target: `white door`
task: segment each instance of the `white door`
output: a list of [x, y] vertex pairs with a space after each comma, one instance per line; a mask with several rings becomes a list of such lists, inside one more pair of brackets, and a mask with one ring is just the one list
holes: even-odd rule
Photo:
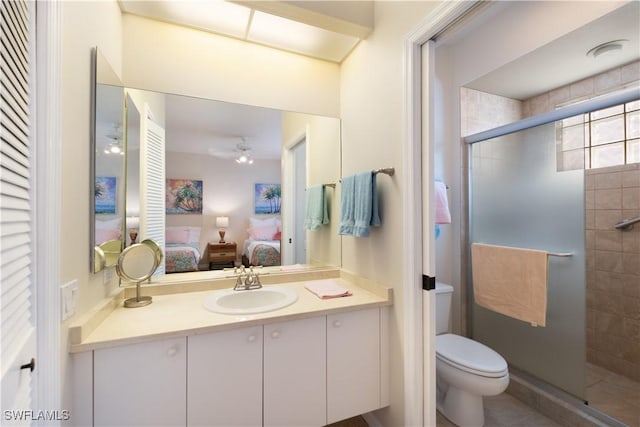
[[[153, 116], [149, 106], [145, 102], [144, 106], [143, 117], [140, 121], [141, 126], [140, 137], [140, 240], [151, 239], [157, 243], [164, 254], [165, 242], [165, 196], [157, 197], [165, 194], [165, 129], [153, 121]], [[165, 274], [164, 256], [162, 262], [154, 274]]]
[[326, 417], [326, 317], [316, 317], [307, 319], [264, 325], [264, 386], [264, 426], [282, 427], [291, 426], [322, 426], [327, 424]]
[[187, 353], [186, 336], [158, 341], [94, 350], [94, 425], [111, 427], [118, 426], [184, 426], [186, 419], [186, 373]]
[[260, 426], [262, 422], [262, 366], [263, 326], [252, 327], [188, 337], [187, 390], [188, 401], [187, 426], [222, 426], [226, 427], [239, 426]]
[[0, 117], [0, 272], [1, 294], [0, 365], [1, 385], [0, 402], [3, 425], [29, 424], [29, 411], [35, 406], [31, 400], [32, 390], [32, 361], [36, 354], [35, 299], [33, 277], [33, 190], [32, 158], [35, 142], [32, 118], [34, 107], [32, 60], [35, 56], [32, 51], [34, 46], [35, 1], [3, 1], [0, 6], [2, 19], [1, 34], [3, 49], [0, 78], [3, 87]]
[[306, 139], [304, 139], [293, 148], [294, 157], [294, 201], [295, 229], [293, 241], [295, 257], [294, 263], [298, 264], [303, 264], [307, 263], [307, 246], [306, 231], [304, 227], [304, 223], [306, 199]]
[[[432, 278], [436, 278], [435, 265], [435, 233], [434, 176], [434, 148], [435, 134], [433, 101], [434, 93], [434, 41], [428, 41], [422, 47], [422, 126], [423, 130], [422, 137], [422, 233], [422, 270], [423, 274]], [[435, 403], [436, 379], [435, 368], [435, 291], [423, 291], [423, 357], [424, 393], [423, 420], [425, 426], [434, 425], [436, 412]]]
[[336, 314], [327, 315], [327, 422], [331, 423], [364, 413], [372, 411], [381, 407], [381, 401], [380, 308], [368, 309]]

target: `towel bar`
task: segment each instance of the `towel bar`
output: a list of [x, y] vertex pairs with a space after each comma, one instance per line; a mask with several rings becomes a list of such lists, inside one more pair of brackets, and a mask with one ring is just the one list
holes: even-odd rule
[[334, 183], [328, 183], [323, 185], [326, 187], [328, 187], [335, 188], [336, 186], [336, 184]]
[[387, 167], [389, 168], [380, 168], [373, 171], [373, 174], [383, 173], [389, 175], [389, 176], [393, 176], [395, 172], [395, 168], [391, 167]]
[[570, 257], [574, 255], [571, 253], [563, 253], [549, 252], [548, 251], [547, 256], [565, 257]]
[[616, 224], [615, 223], [615, 228], [620, 230], [625, 231], [633, 229], [634, 224], [640, 222], [640, 216], [637, 217], [623, 220]]

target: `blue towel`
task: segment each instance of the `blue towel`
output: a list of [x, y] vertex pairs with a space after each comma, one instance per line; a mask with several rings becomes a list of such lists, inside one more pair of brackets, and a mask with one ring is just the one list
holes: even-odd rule
[[325, 196], [324, 185], [315, 185], [307, 189], [305, 204], [305, 216], [304, 225], [306, 229], [314, 231], [320, 230], [322, 225], [329, 223], [329, 219], [327, 205]]
[[354, 217], [355, 191], [355, 175], [341, 178], [341, 210], [339, 232], [340, 235], [353, 235]]
[[341, 210], [341, 220], [339, 234], [346, 235], [353, 235], [357, 237], [368, 237], [370, 233], [370, 226], [381, 226], [378, 209], [378, 202], [375, 175], [369, 171], [342, 179]]

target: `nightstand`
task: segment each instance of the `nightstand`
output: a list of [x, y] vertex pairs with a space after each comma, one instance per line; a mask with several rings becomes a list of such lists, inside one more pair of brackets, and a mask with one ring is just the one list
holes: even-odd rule
[[224, 243], [208, 243], [208, 251], [209, 269], [214, 269], [216, 266], [220, 268], [229, 267], [233, 267], [235, 263], [237, 246], [235, 242], [228, 242]]

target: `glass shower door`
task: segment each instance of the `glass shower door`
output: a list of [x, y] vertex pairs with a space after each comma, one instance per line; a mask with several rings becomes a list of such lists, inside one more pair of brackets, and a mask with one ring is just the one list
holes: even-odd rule
[[585, 228], [584, 205], [584, 170], [556, 172], [555, 124], [551, 123], [476, 143], [471, 146], [470, 183], [470, 242], [500, 245], [562, 253], [572, 253], [570, 257], [549, 257], [546, 327], [533, 327], [529, 324], [494, 312], [471, 303], [472, 337], [496, 350], [512, 365], [584, 400], [585, 396], [585, 363], [586, 359], [585, 326]]

